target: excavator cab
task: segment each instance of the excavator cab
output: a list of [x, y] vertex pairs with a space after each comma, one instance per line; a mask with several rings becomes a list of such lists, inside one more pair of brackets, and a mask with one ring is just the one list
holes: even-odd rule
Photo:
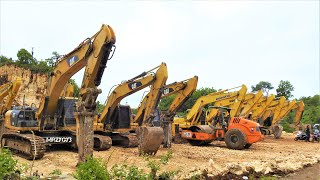
[[[115, 108], [114, 112], [109, 120], [110, 121], [112, 130], [113, 129], [128, 129], [132, 126], [130, 124], [131, 122], [132, 114], [131, 109], [129, 105], [120, 105], [120, 104]], [[105, 121], [104, 125], [106, 129], [106, 124], [109, 123], [108, 121]]]
[[36, 127], [38, 126], [38, 122], [35, 117], [35, 110], [29, 107], [27, 108], [22, 109], [18, 108], [14, 108], [13, 110], [5, 115], [11, 117], [7, 119], [10, 119], [10, 125], [16, 127]]

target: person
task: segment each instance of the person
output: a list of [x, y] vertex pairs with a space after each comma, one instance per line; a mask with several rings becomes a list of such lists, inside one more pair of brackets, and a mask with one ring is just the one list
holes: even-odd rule
[[310, 130], [309, 125], [307, 125], [306, 130], [306, 141], [309, 142], [310, 140]]

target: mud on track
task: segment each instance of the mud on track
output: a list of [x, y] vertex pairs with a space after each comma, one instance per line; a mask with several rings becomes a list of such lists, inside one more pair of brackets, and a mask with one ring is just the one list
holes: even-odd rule
[[[162, 165], [160, 172], [165, 171], [179, 170], [178, 179], [189, 178], [194, 175], [206, 173], [208, 177], [222, 177], [229, 173], [237, 175], [255, 173], [256, 175], [273, 174], [277, 174], [284, 175], [314, 164], [320, 162], [320, 143], [315, 143], [299, 141], [293, 141], [294, 135], [290, 133], [284, 133], [281, 139], [275, 139], [271, 136], [266, 136], [264, 141], [254, 144], [248, 149], [239, 151], [227, 149], [224, 142], [214, 142], [207, 146], [201, 147], [195, 147], [188, 144], [172, 144], [173, 156], [167, 165]], [[64, 174], [73, 173], [77, 162], [77, 152], [64, 150], [51, 151], [46, 153], [43, 158], [34, 162], [33, 171], [37, 171], [45, 176], [55, 169], [60, 169]], [[127, 148], [113, 147], [107, 151], [94, 152], [94, 156], [102, 158], [106, 160], [111, 156], [108, 166], [109, 169], [115, 164], [121, 164], [123, 163], [132, 164], [145, 169], [147, 172], [146, 162], [142, 157], [138, 157], [138, 148]], [[160, 159], [160, 156], [166, 154], [167, 149], [161, 148], [153, 159]], [[21, 163], [27, 163], [30, 167], [32, 162], [16, 156], [15, 157]]]

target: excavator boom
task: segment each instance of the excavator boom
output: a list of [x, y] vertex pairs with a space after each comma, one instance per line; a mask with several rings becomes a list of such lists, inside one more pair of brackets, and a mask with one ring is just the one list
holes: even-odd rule
[[136, 128], [136, 132], [138, 140], [138, 144], [139, 153], [152, 154], [156, 154], [157, 150], [158, 150], [163, 139], [163, 129], [159, 127], [154, 127], [154, 119], [156, 116], [158, 103], [159, 103], [162, 93], [163, 87], [165, 84], [168, 77], [167, 67], [165, 63], [161, 63], [160, 67], [155, 75], [155, 79], [151, 87], [148, 95], [148, 99], [146, 100], [145, 104], [140, 104], [139, 109], [143, 107], [143, 111], [137, 111], [142, 113], [135, 115], [134, 122], [138, 122], [139, 126]]
[[[113, 31], [111, 27], [107, 25], [102, 25], [101, 29], [93, 36], [85, 40], [75, 49], [66, 55], [59, 59], [56, 66], [50, 75], [49, 83], [46, 95], [42, 100], [40, 104], [39, 108], [36, 114], [36, 118], [39, 119], [41, 116], [53, 118], [58, 104], [59, 97], [64, 87], [72, 76], [88, 64], [88, 65], [85, 71], [85, 78], [87, 78], [83, 84], [96, 83], [97, 85], [100, 83], [101, 75], [97, 75], [104, 71], [106, 62], [112, 47], [115, 42], [115, 36]], [[98, 61], [99, 67], [92, 68], [90, 65], [93, 63], [90, 59], [89, 62], [87, 58]], [[95, 77], [94, 82], [86, 76]], [[89, 56], [95, 57], [93, 58], [89, 58]], [[80, 94], [84, 94], [84, 92], [80, 92]], [[109, 53], [105, 53], [107, 50]], [[101, 63], [99, 61], [103, 62]]]
[[[219, 92], [211, 93], [205, 96], [203, 96], [197, 99], [197, 100], [189, 112], [186, 117], [186, 121], [192, 122], [190, 123], [192, 124], [197, 124], [199, 119], [202, 112], [203, 107], [208, 104], [217, 102], [217, 101], [225, 99], [229, 99], [229, 98], [237, 96], [238, 97], [243, 97], [243, 99], [246, 93], [247, 89], [248, 88], [244, 85], [242, 85], [240, 90], [235, 92], [224, 93], [226, 92], [224, 91], [223, 93]], [[238, 111], [238, 107], [234, 107], [236, 108], [236, 111]], [[239, 106], [240, 104], [242, 102], [239, 102]]]
[[[115, 110], [122, 99], [152, 84], [156, 79], [156, 73], [160, 73], [161, 69], [161, 65], [160, 65], [146, 72], [144, 72], [137, 76], [118, 85], [110, 94], [107, 99], [106, 105], [105, 106], [100, 116], [98, 121], [99, 123], [101, 122], [105, 124], [105, 129], [109, 129], [109, 130], [113, 129], [112, 125], [114, 121], [112, 118], [114, 115]], [[152, 71], [156, 69], [158, 69], [159, 70], [155, 73]]]

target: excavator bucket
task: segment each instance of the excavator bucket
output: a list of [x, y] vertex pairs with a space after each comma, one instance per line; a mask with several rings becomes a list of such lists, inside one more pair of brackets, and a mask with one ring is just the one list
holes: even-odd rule
[[164, 137], [164, 132], [162, 128], [158, 127], [137, 127], [136, 130], [136, 132], [138, 140], [139, 145], [138, 146], [140, 156], [142, 154], [155, 155], [163, 141]]
[[273, 126], [272, 127], [272, 131], [274, 135], [275, 140], [276, 139], [279, 139], [280, 138], [282, 134], [283, 128], [281, 125], [275, 125]]

